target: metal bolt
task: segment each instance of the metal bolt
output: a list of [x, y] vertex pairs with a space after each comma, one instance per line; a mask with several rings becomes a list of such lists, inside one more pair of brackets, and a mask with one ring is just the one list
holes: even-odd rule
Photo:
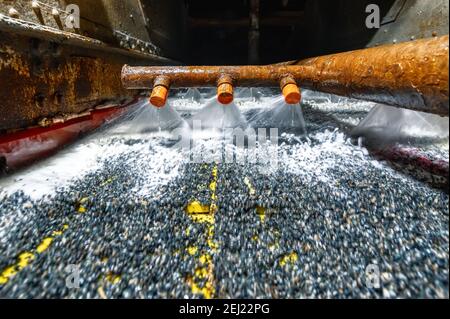
[[58, 27], [60, 30], [64, 30], [64, 29], [59, 12], [56, 8], [53, 8], [51, 12], [51, 13], [54, 18], [56, 23], [57, 23]]
[[45, 21], [43, 17], [41, 9], [39, 4], [38, 1], [34, 0], [33, 0], [31, 4], [32, 8], [34, 12], [41, 24], [45, 25]]

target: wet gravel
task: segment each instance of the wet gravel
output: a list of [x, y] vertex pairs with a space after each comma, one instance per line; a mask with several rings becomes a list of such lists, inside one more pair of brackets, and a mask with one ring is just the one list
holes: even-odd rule
[[[374, 159], [368, 150], [355, 144], [346, 132], [346, 124], [339, 124], [335, 119], [363, 117], [365, 110], [352, 108], [346, 113], [328, 111], [326, 118], [313, 107], [305, 106], [305, 119], [310, 133], [308, 138], [285, 132], [280, 138], [278, 166], [267, 169], [263, 164], [190, 163], [187, 155], [173, 149], [165, 136], [104, 136], [100, 143], [111, 148], [123, 147], [123, 151], [103, 160], [96, 169], [41, 198], [35, 200], [22, 191], [9, 194], [0, 192], [0, 274], [11, 265], [16, 265], [21, 252], [32, 252], [33, 259], [0, 287], [0, 298], [328, 298], [448, 298], [449, 198], [445, 190], [430, 186], [381, 161]], [[209, 205], [212, 201], [218, 207], [205, 215], [210, 217], [200, 221], [186, 211], [186, 206], [194, 201]], [[380, 286], [368, 285], [366, 270], [370, 264], [379, 270]], [[79, 287], [67, 286], [69, 264], [79, 268]], [[219, 141], [210, 140], [204, 143], [220, 153]], [[41, 253], [38, 248], [50, 236], [51, 244]]]

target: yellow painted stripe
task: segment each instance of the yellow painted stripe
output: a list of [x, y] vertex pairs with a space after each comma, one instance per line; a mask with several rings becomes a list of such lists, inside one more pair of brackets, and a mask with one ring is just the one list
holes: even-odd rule
[[298, 256], [296, 252], [292, 252], [282, 257], [281, 258], [279, 262], [280, 266], [284, 267], [285, 266], [289, 264], [293, 264], [298, 260]]
[[[263, 222], [264, 222], [266, 218], [266, 210], [264, 207], [258, 206], [256, 208], [256, 213], [259, 217], [262, 223]], [[245, 177], [244, 179], [244, 183], [247, 187], [251, 196], [254, 196], [256, 193], [256, 191], [248, 177]]]
[[209, 213], [210, 209], [210, 205], [204, 205], [202, 204], [198, 201], [191, 201], [186, 207], [186, 212], [189, 214], [205, 214]]
[[265, 208], [258, 206], [256, 208], [256, 213], [259, 217], [262, 223], [263, 221], [264, 223], [266, 216], [266, 212]]
[[[208, 248], [208, 253], [204, 253], [200, 255], [198, 260], [202, 266], [195, 269], [193, 275], [188, 276], [187, 281], [191, 288], [192, 293], [201, 295], [206, 299], [214, 298], [215, 291], [214, 267], [212, 254], [214, 254], [218, 248], [219, 244], [214, 241], [214, 233], [215, 213], [218, 209], [217, 204], [217, 194], [216, 196], [218, 173], [218, 168], [216, 164], [212, 171], [213, 179], [209, 185], [211, 192], [210, 204], [207, 206], [194, 201], [194, 202], [189, 203], [186, 209], [187, 212], [194, 222], [209, 224], [204, 237]], [[193, 247], [189, 247], [187, 252], [191, 255], [197, 255], [197, 249], [193, 250]]]
[[116, 284], [120, 282], [121, 280], [121, 275], [110, 272], [106, 274], [105, 279], [105, 280], [111, 284]]
[[244, 180], [245, 185], [247, 186], [249, 190], [249, 194], [251, 195], [255, 195], [256, 193], [256, 191], [251, 183], [249, 178], [247, 177], [245, 177]]
[[62, 229], [58, 231], [54, 231], [51, 236], [44, 238], [42, 242], [32, 251], [22, 252], [18, 257], [16, 263], [8, 266], [0, 273], [0, 286], [5, 284], [18, 273], [25, 268], [35, 259], [37, 254], [40, 254], [44, 252], [48, 249], [55, 238], [62, 235], [64, 231], [68, 229], [69, 225], [64, 225]]

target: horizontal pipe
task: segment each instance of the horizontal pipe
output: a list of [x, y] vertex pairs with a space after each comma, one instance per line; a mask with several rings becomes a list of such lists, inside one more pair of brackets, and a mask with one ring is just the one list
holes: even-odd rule
[[126, 89], [144, 89], [151, 88], [155, 79], [161, 74], [170, 78], [172, 87], [216, 86], [221, 75], [229, 75], [233, 79], [233, 83], [237, 86], [279, 86], [279, 82], [285, 75], [292, 74], [299, 74], [304, 70], [304, 66], [285, 66], [281, 67], [275, 66], [167, 66], [163, 67], [155, 66], [133, 67], [125, 65], [122, 70], [122, 82]]
[[122, 83], [128, 89], [152, 88], [155, 78], [161, 75], [168, 77], [172, 87], [216, 86], [219, 78], [225, 74], [233, 78], [233, 86], [279, 86], [282, 79], [288, 76], [292, 77], [301, 87], [348, 97], [366, 100], [404, 108], [447, 116], [449, 112], [449, 89], [448, 85], [449, 65], [449, 36], [414, 41], [359, 50], [313, 58], [301, 61], [296, 65], [238, 66], [172, 66], [132, 67], [125, 65], [122, 71]]

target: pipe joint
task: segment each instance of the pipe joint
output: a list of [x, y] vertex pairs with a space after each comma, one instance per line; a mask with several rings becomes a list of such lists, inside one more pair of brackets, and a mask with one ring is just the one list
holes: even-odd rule
[[286, 103], [289, 104], [296, 104], [300, 103], [301, 99], [301, 95], [300, 90], [294, 78], [290, 75], [285, 75], [280, 81], [280, 87]]

